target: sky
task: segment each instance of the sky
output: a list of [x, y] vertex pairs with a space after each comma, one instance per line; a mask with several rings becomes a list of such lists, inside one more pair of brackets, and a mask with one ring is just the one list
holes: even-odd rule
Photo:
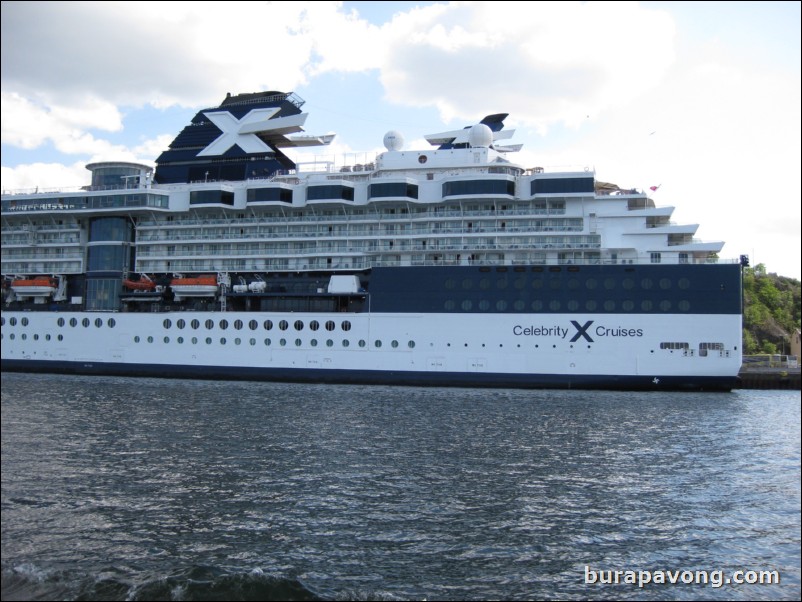
[[[602, 181], [643, 189], [660, 186], [652, 195], [657, 206], [675, 206], [672, 222], [699, 224], [698, 240], [725, 241], [722, 258], [750, 257], [751, 265], [763, 264], [768, 271], [800, 280], [801, 235], [800, 198], [800, 113], [800, 2], [235, 2], [2, 2], [2, 190], [62, 188], [89, 184], [88, 162], [115, 160], [152, 163], [199, 110], [220, 105], [227, 92], [293, 91], [305, 100], [307, 134], [338, 134], [330, 147], [315, 151], [319, 158], [343, 161], [374, 158], [387, 131], [401, 132], [407, 149], [427, 148], [423, 135], [469, 126], [491, 113], [509, 113], [505, 125], [517, 131], [509, 143], [523, 143], [523, 150], [507, 157], [524, 167], [589, 168]], [[290, 155], [299, 161], [312, 159], [306, 151]]]

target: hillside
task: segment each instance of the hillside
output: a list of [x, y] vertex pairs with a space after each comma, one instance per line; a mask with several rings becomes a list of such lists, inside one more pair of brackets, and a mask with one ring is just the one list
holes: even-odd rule
[[788, 353], [790, 337], [800, 326], [802, 299], [799, 280], [767, 273], [764, 264], [759, 264], [754, 267], [744, 269], [744, 318], [743, 353], [747, 355], [765, 353]]

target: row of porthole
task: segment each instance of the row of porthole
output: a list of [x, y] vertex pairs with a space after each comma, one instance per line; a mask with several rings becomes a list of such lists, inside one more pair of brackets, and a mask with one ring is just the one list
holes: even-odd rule
[[[556, 312], [562, 310], [562, 303], [558, 300], [549, 301], [547, 307], [542, 300], [535, 300], [530, 303], [531, 311], [541, 311], [546, 307], [551, 311]], [[653, 300], [643, 300], [640, 304], [640, 311], [649, 312], [655, 309]], [[473, 300], [465, 299], [459, 305], [460, 311], [471, 311], [475, 308]], [[497, 300], [493, 309], [500, 312], [507, 311], [510, 305], [506, 300]], [[635, 310], [635, 302], [630, 300], [623, 300], [621, 304], [620, 310], [630, 312]], [[491, 307], [491, 302], [487, 300], [482, 300], [475, 304], [478, 311], [489, 311]], [[587, 300], [584, 305], [585, 311], [595, 311], [599, 310], [597, 300]], [[603, 303], [603, 311], [612, 312], [618, 308], [614, 300], [608, 300]], [[657, 304], [660, 311], [667, 312], [672, 310], [672, 301], [664, 300]], [[566, 311], [579, 311], [580, 303], [575, 300], [571, 300], [566, 303]], [[677, 310], [688, 313], [691, 304], [686, 300], [682, 300], [677, 303]], [[524, 311], [526, 307], [526, 301], [518, 300], [511, 304], [514, 311]], [[445, 311], [454, 311], [458, 308], [456, 300], [447, 300], [444, 304]]]
[[[283, 331], [289, 329], [290, 325], [287, 320], [281, 320], [276, 324], [271, 320], [267, 319], [262, 324], [264, 330], [269, 331], [276, 326]], [[337, 326], [333, 320], [328, 320], [323, 325], [324, 329], [330, 332], [336, 330]], [[292, 327], [297, 331], [302, 331], [307, 324], [301, 320], [295, 320]], [[350, 331], [352, 327], [351, 321], [343, 320], [340, 324], [340, 329], [345, 332]], [[321, 326], [320, 322], [316, 320], [311, 320], [308, 324], [309, 329], [313, 331], [319, 330]], [[217, 324], [217, 328], [221, 330], [226, 330], [229, 326], [229, 322], [225, 319], [220, 319]], [[235, 330], [240, 330], [244, 328], [245, 324], [242, 320], [237, 319], [231, 324]], [[188, 325], [195, 331], [200, 328], [200, 321], [196, 319], [192, 319]], [[180, 330], [186, 328], [187, 324], [185, 320], [180, 319], [175, 322], [175, 327]], [[211, 319], [204, 320], [204, 325], [207, 330], [212, 330], [215, 326], [215, 322]], [[260, 323], [256, 320], [250, 320], [247, 327], [251, 330], [257, 330]], [[173, 322], [169, 319], [163, 320], [163, 328], [168, 329], [173, 328]]]
[[[182, 344], [187, 341], [192, 344], [197, 344], [202, 341], [197, 337], [192, 337], [186, 340], [180, 336], [175, 339], [175, 343]], [[143, 337], [137, 336], [134, 337], [134, 343], [139, 343], [143, 342], [152, 343], [157, 342], [154, 336]], [[279, 346], [284, 347], [289, 345], [288, 339], [282, 338], [277, 341]], [[299, 347], [303, 346], [303, 340], [297, 337], [293, 342], [294, 346]], [[274, 341], [269, 338], [264, 338], [264, 346], [270, 346], [274, 345]], [[374, 348], [381, 348], [383, 344], [382, 340], [376, 339], [373, 344]], [[208, 345], [214, 344], [214, 339], [211, 337], [206, 337], [202, 340]], [[316, 339], [311, 339], [308, 344], [312, 347], [317, 347], [320, 342]], [[218, 339], [219, 345], [226, 345], [229, 341], [224, 336]], [[351, 343], [349, 339], [343, 339], [341, 342], [342, 347], [350, 347]], [[240, 338], [233, 338], [233, 345], [241, 345], [245, 342]], [[365, 348], [367, 344], [366, 340], [360, 339], [357, 343], [358, 347]], [[401, 344], [396, 340], [390, 341], [390, 347], [394, 348], [398, 348]], [[251, 338], [246, 341], [251, 346], [257, 346], [257, 339]], [[327, 339], [324, 344], [328, 347], [333, 347], [335, 344], [332, 339]], [[412, 349], [416, 347], [415, 341], [411, 340], [407, 342], [407, 347]], [[171, 341], [170, 336], [164, 336], [161, 341], [168, 345]]]
[[[39, 333], [31, 335], [32, 340], [38, 341], [40, 337]], [[53, 338], [51, 334], [44, 334], [44, 340], [49, 341]], [[24, 333], [20, 335], [21, 340], [27, 340], [28, 334]], [[56, 340], [63, 341], [64, 337], [62, 334], [56, 335]], [[16, 334], [12, 333], [8, 336], [10, 340], [15, 340], [15, 335]]]
[[[532, 289], [548, 288], [555, 290], [565, 287], [571, 290], [580, 289], [580, 280], [576, 278], [569, 278], [566, 283], [560, 278], [546, 279], [537, 278], [532, 280], [530, 285]], [[600, 284], [607, 290], [612, 290], [616, 288], [618, 280], [614, 278], [605, 278]], [[619, 282], [623, 290], [631, 290], [635, 288], [636, 284], [635, 280], [631, 278], [625, 278]], [[639, 283], [642, 290], [651, 290], [656, 286], [652, 278], [642, 278]], [[465, 278], [460, 282], [462, 290], [471, 290], [477, 284], [473, 278]], [[661, 278], [657, 284], [661, 290], [670, 290], [673, 285], [672, 280], [668, 278]], [[598, 289], [600, 282], [595, 278], [589, 278], [585, 280], [585, 287], [589, 290]], [[485, 277], [478, 280], [478, 288], [484, 290], [491, 289], [491, 280]], [[526, 287], [527, 279], [522, 277], [512, 281], [514, 288], [521, 290]], [[506, 289], [509, 285], [509, 280], [503, 277], [496, 280], [496, 289]], [[685, 290], [690, 288], [690, 280], [686, 278], [680, 278], [677, 283], [678, 288]], [[451, 290], [457, 288], [457, 280], [450, 278], [445, 281], [445, 288]]]
[[[287, 330], [291, 324], [286, 320], [281, 320], [276, 324], [271, 320], [265, 320], [262, 324], [263, 328], [268, 331], [277, 326], [279, 330]], [[225, 319], [219, 320], [216, 325], [214, 320], [208, 319], [203, 322], [206, 329], [211, 330], [216, 326], [222, 331], [228, 329], [230, 323]], [[104, 325], [104, 320], [98, 317], [93, 321], [85, 317], [80, 323], [84, 327], [89, 327], [92, 323], [99, 328]], [[79, 323], [77, 318], [71, 318], [68, 323], [63, 317], [57, 320], [58, 327], [64, 327], [67, 323], [72, 327], [77, 327]], [[328, 320], [322, 325], [329, 332], [336, 330], [337, 326], [334, 321]], [[351, 321], [345, 320], [340, 323], [340, 329], [345, 332], [350, 331], [352, 327]], [[316, 320], [311, 320], [308, 325], [309, 329], [313, 331], [320, 330], [321, 324]], [[295, 320], [292, 327], [297, 331], [303, 330], [306, 324], [300, 320]], [[189, 322], [189, 326], [194, 330], [200, 329], [201, 324], [200, 320], [194, 319]], [[188, 327], [185, 319], [178, 319], [175, 324], [175, 328], [182, 329]], [[237, 319], [232, 324], [235, 330], [241, 330], [244, 326], [244, 321]], [[258, 320], [249, 320], [248, 326], [251, 331], [259, 328]], [[163, 328], [168, 329], [173, 328], [173, 321], [166, 318], [163, 322]], [[117, 325], [115, 318], [108, 318], [105, 323], [108, 327], [113, 328]], [[9, 320], [9, 326], [17, 326], [17, 318], [12, 316]], [[28, 326], [29, 320], [26, 316], [19, 321], [22, 326]], [[5, 317], [1, 323], [5, 324]]]

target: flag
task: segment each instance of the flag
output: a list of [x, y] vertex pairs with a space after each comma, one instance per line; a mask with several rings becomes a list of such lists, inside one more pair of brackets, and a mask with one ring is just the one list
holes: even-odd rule
[[655, 186], [651, 186], [650, 189], [651, 191], [655, 192], [659, 189], [661, 185], [657, 185]]

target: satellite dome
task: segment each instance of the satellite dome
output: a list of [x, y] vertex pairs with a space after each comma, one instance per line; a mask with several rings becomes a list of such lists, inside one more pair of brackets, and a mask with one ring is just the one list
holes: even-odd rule
[[385, 148], [389, 151], [399, 151], [403, 147], [404, 141], [402, 134], [396, 131], [392, 130], [385, 134], [383, 141]]
[[484, 124], [480, 123], [471, 127], [469, 135], [469, 143], [471, 147], [490, 147], [493, 141], [493, 134], [490, 128]]

